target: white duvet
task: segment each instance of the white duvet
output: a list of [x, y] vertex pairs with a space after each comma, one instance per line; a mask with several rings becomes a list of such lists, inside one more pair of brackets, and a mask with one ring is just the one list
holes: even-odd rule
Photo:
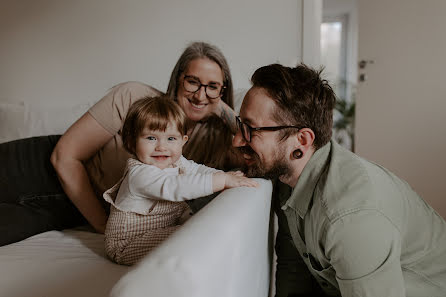
[[0, 297], [7, 297], [91, 297], [107, 296], [115, 283], [128, 271], [128, 267], [115, 264], [105, 258], [104, 249], [104, 239], [103, 235], [85, 231], [73, 230], [49, 231], [29, 238], [20, 242], [5, 246], [0, 248]]

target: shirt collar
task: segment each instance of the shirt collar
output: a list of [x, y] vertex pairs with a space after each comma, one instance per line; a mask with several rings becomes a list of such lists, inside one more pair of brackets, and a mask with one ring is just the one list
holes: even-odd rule
[[314, 191], [321, 175], [325, 170], [330, 154], [332, 145], [331, 141], [321, 148], [316, 151], [305, 166], [299, 178], [297, 183], [292, 192], [291, 195], [286, 202], [283, 208], [289, 207], [295, 210], [302, 219], [304, 217], [311, 203]]

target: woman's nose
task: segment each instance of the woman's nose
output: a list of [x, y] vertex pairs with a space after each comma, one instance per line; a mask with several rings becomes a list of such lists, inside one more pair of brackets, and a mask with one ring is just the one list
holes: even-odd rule
[[204, 100], [207, 99], [206, 90], [204, 85], [203, 85], [194, 93], [194, 97], [200, 100]]

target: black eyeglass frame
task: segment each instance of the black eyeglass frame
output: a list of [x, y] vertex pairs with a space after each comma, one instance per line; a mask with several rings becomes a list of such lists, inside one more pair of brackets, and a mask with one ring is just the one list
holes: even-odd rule
[[[248, 143], [252, 142], [251, 141], [253, 131], [276, 131], [289, 128], [294, 128], [299, 130], [303, 128], [301, 128], [297, 126], [290, 126], [292, 125], [284, 126], [263, 127], [252, 127], [249, 125], [241, 121], [241, 118], [238, 116], [236, 116], [236, 121], [239, 128], [241, 132], [243, 139]], [[243, 128], [247, 126], [247, 130]], [[248, 133], [248, 135], [244, 134]], [[246, 131], [248, 132], [243, 132]]]
[[[205, 92], [206, 96], [210, 99], [216, 99], [222, 96], [226, 87], [224, 84], [221, 87], [221, 89], [219, 93], [216, 97], [212, 97], [208, 95], [207, 88], [210, 85], [208, 84], [202, 84], [201, 81], [193, 76], [188, 75], [184, 75], [183, 80], [183, 86], [186, 91], [192, 93], [197, 93], [204, 85], [205, 89]], [[185, 87], [186, 78], [191, 78], [195, 80], [200, 84], [196, 91], [191, 91], [187, 90], [186, 85]]]

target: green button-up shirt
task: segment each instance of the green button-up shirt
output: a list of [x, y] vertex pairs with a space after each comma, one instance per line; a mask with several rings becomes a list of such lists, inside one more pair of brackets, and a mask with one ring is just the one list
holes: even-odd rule
[[[277, 268], [276, 297], [325, 295], [332, 296], [373, 296], [380, 297], [391, 296], [436, 297], [446, 297], [446, 222], [421, 198], [412, 190], [408, 184], [381, 166], [365, 160], [343, 148], [333, 141], [315, 152], [305, 167], [290, 196], [290, 188], [280, 183], [276, 185], [274, 201], [279, 224], [276, 246], [278, 261]], [[315, 294], [315, 287], [323, 291]]]

